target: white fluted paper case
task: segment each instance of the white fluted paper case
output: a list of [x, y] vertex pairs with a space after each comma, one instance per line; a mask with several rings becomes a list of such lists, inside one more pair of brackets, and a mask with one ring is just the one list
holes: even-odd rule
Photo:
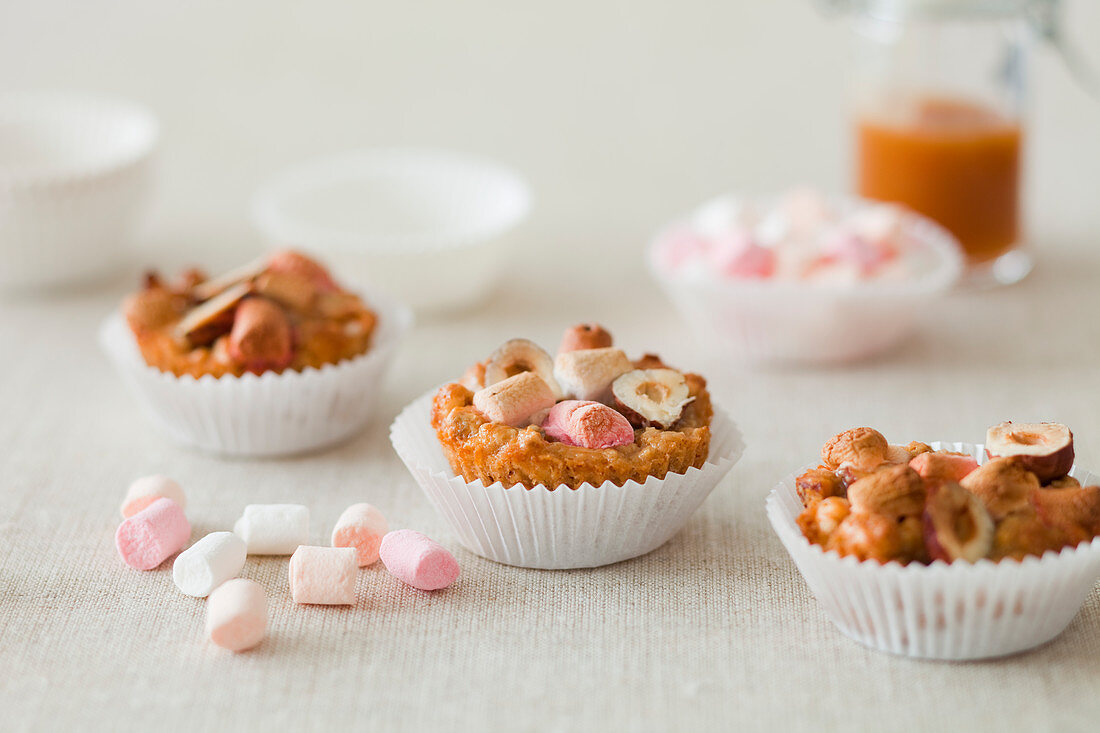
[[[802, 509], [793, 474], [784, 478], [770, 493], [766, 505], [770, 521], [826, 615], [844, 634], [871, 648], [910, 657], [946, 660], [969, 660], [1006, 656], [1042, 645], [1062, 633], [1079, 610], [1100, 575], [1100, 539], [1018, 562], [1012, 560], [921, 564], [876, 563], [825, 551], [804, 538], [796, 521]], [[985, 460], [984, 446], [964, 443], [932, 443], [934, 448], [969, 453], [981, 464]], [[1085, 484], [1097, 483], [1099, 476], [1075, 467], [1071, 474]]]
[[317, 449], [346, 439], [365, 426], [373, 412], [390, 362], [412, 319], [410, 310], [372, 292], [365, 299], [378, 315], [378, 325], [369, 350], [361, 356], [317, 368], [237, 377], [177, 377], [146, 364], [133, 336], [120, 313], [109, 315], [100, 330], [100, 343], [117, 368], [128, 388], [154, 423], [180, 443], [214, 453], [238, 456], [271, 456], [292, 454]]
[[429, 420], [434, 389], [408, 405], [396, 418], [390, 429], [393, 446], [435, 508], [467, 549], [490, 560], [527, 568], [560, 569], [602, 566], [636, 557], [657, 549], [677, 533], [737, 461], [745, 448], [740, 433], [732, 420], [716, 407], [708, 459], [701, 469], [691, 468], [684, 474], [668, 473], [664, 479], [651, 477], [642, 484], [630, 481], [620, 487], [608, 481], [598, 487], [587, 483], [574, 490], [563, 487], [552, 491], [541, 485], [529, 490], [521, 486], [505, 488], [498, 482], [486, 487], [481, 481], [467, 482], [455, 474], [446, 460]]

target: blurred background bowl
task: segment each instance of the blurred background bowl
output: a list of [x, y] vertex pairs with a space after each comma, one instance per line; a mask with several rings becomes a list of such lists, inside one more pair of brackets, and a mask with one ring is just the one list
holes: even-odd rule
[[130, 102], [87, 94], [41, 92], [0, 94], [0, 256], [5, 264], [0, 269], [0, 290], [10, 292], [28, 291], [97, 278], [116, 270], [125, 260], [135, 231], [151, 195], [151, 157], [159, 137], [159, 125], [150, 110]]
[[[882, 354], [911, 334], [932, 302], [949, 292], [962, 275], [964, 262], [957, 240], [934, 221], [906, 211], [901, 222], [904, 235], [927, 254], [927, 266], [904, 279], [871, 278], [853, 283], [816, 282], [808, 280], [735, 278], [708, 273], [701, 277], [670, 271], [662, 262], [661, 251], [667, 239], [684, 229], [679, 222], [662, 231], [651, 243], [646, 257], [649, 270], [705, 349], [718, 358], [748, 364], [828, 365], [852, 362]], [[847, 211], [872, 204], [852, 196], [827, 197], [830, 210]], [[776, 197], [760, 197], [743, 200], [765, 209]]]
[[313, 161], [288, 171], [262, 186], [253, 197], [253, 220], [271, 246], [300, 248], [324, 259], [335, 272], [370, 282], [420, 311], [435, 311], [472, 304], [489, 294], [507, 258], [515, 229], [527, 216], [531, 205], [529, 187], [515, 172], [492, 162], [453, 152], [410, 149], [383, 149], [353, 152]]

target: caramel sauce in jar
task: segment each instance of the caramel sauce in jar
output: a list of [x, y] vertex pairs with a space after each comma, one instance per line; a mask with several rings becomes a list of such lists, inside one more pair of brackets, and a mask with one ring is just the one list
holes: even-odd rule
[[926, 97], [896, 107], [892, 114], [861, 114], [857, 120], [858, 191], [864, 197], [902, 204], [937, 221], [957, 237], [972, 265], [991, 261], [1013, 248], [1019, 237], [1021, 125], [980, 104], [950, 98]]

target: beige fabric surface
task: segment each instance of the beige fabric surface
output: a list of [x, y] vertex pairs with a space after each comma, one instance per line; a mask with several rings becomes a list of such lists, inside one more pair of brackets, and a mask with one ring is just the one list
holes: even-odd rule
[[[123, 289], [121, 284], [46, 301], [5, 302], [0, 310], [0, 664], [0, 729], [313, 730], [814, 730], [969, 729], [1088, 730], [1100, 719], [1100, 597], [1094, 592], [1064, 634], [1046, 647], [1005, 660], [963, 664], [918, 662], [870, 651], [845, 638], [825, 619], [765, 519], [763, 498], [778, 477], [812, 461], [821, 442], [839, 428], [873, 424], [895, 440], [981, 440], [987, 424], [1009, 418], [1062, 420], [1075, 430], [1081, 465], [1100, 466], [1100, 424], [1096, 403], [1100, 335], [1092, 312], [1100, 258], [1091, 248], [1052, 247], [1034, 276], [1017, 288], [948, 297], [928, 312], [926, 328], [897, 354], [849, 369], [749, 371], [713, 362], [687, 337], [660, 298], [585, 297], [549, 309], [517, 284], [461, 318], [424, 320], [407, 340], [391, 376], [379, 416], [362, 435], [335, 449], [299, 458], [257, 461], [220, 459], [176, 447], [147, 425], [96, 347], [95, 328]], [[460, 549], [390, 449], [386, 427], [401, 406], [513, 335], [525, 335], [553, 347], [563, 325], [586, 316], [604, 321], [628, 350], [659, 349], [672, 363], [702, 371], [746, 435], [747, 454], [680, 534], [648, 556], [598, 570], [532, 571], [493, 564]], [[394, 527], [417, 527], [453, 548], [463, 567], [459, 583], [433, 596], [404, 587], [378, 567], [361, 573], [356, 606], [349, 608], [297, 607], [289, 601], [285, 559], [250, 559], [243, 573], [268, 589], [271, 610], [269, 639], [251, 653], [234, 656], [203, 641], [203, 601], [176, 592], [168, 565], [145, 574], [123, 567], [112, 546], [118, 505], [129, 479], [152, 471], [177, 476], [187, 491], [195, 536], [230, 527], [246, 503], [293, 501], [310, 506], [313, 541], [322, 542], [344, 506], [365, 499], [382, 508]], [[643, 283], [643, 274], [629, 269], [623, 281]]]

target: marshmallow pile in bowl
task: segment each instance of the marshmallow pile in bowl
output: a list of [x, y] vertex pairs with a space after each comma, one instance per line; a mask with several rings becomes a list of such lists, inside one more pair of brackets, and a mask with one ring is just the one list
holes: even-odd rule
[[925, 307], [950, 289], [962, 274], [964, 261], [958, 243], [947, 231], [930, 220], [897, 206], [850, 197], [830, 197], [802, 188], [777, 197], [741, 198], [729, 194], [707, 202], [686, 218], [667, 227], [652, 241], [647, 258], [650, 271], [701, 341], [722, 357], [750, 363], [824, 364], [850, 362], [879, 354], [898, 344], [913, 331]]
[[151, 195], [151, 159], [160, 133], [154, 114], [135, 103], [92, 95], [71, 93], [25, 92], [0, 95], [0, 256], [5, 264], [0, 269], [0, 291], [25, 292], [103, 276], [120, 266], [126, 259], [128, 244]]

